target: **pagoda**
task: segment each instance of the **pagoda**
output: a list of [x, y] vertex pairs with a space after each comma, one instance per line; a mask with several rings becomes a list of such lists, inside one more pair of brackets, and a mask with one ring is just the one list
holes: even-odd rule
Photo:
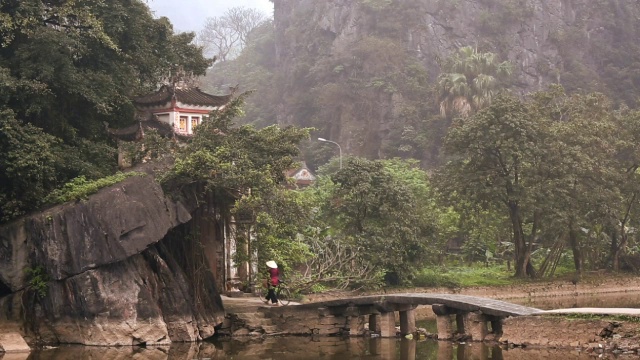
[[169, 126], [175, 134], [186, 136], [192, 135], [196, 126], [200, 124], [208, 118], [210, 112], [222, 109], [231, 101], [232, 94], [222, 96], [212, 95], [201, 91], [198, 87], [174, 84], [172, 85], [163, 85], [155, 92], [142, 96], [133, 99], [134, 105], [139, 114], [146, 114], [147, 119], [141, 119], [148, 121], [158, 121]]
[[193, 135], [194, 130], [198, 125], [207, 120], [211, 112], [223, 109], [232, 99], [236, 88], [231, 88], [231, 94], [221, 96], [209, 94], [202, 91], [196, 86], [188, 85], [188, 81], [173, 81], [171, 85], [164, 84], [157, 90], [151, 93], [131, 99], [136, 110], [136, 123], [124, 128], [110, 128], [105, 121], [106, 131], [118, 141], [118, 164], [120, 168], [126, 168], [131, 166], [130, 154], [122, 148], [122, 144], [143, 140], [146, 131], [153, 130], [163, 137], [179, 140], [184, 140]]

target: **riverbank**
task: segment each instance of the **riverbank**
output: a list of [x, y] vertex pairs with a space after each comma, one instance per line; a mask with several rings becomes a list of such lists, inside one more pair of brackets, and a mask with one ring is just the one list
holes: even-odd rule
[[510, 346], [532, 348], [569, 348], [597, 354], [611, 353], [616, 354], [640, 355], [640, 322], [636, 319], [632, 319], [628, 317], [587, 315], [580, 316], [560, 315], [545, 315], [541, 316], [528, 316], [509, 318], [503, 322], [503, 334], [499, 340], [500, 343]]

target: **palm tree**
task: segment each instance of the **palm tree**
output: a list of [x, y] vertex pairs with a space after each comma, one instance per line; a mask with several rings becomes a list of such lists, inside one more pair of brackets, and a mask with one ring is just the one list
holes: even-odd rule
[[448, 61], [443, 67], [445, 71], [438, 77], [438, 88], [440, 95], [440, 112], [443, 117], [450, 119], [457, 115], [467, 116], [489, 105], [493, 97], [499, 88], [499, 79], [511, 74], [511, 65], [507, 60], [498, 64], [496, 55], [490, 52], [481, 53], [471, 46], [461, 47]]

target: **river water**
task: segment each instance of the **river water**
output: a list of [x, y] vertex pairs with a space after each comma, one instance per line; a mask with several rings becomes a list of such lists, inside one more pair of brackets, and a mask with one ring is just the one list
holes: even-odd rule
[[[389, 339], [373, 338], [309, 337], [289, 337], [269, 337], [262, 339], [225, 340], [221, 339], [195, 344], [174, 344], [169, 347], [150, 347], [146, 348], [118, 347], [111, 348], [79, 346], [63, 346], [35, 351], [30, 354], [12, 354], [0, 355], [0, 360], [71, 360], [80, 359], [103, 360], [216, 360], [220, 359], [251, 360], [281, 359], [328, 360], [362, 359], [381, 360], [461, 360], [518, 359], [527, 360], [548, 359], [555, 360], [594, 359], [593, 354], [571, 350], [505, 348], [477, 343], [457, 343], [428, 340]], [[581, 307], [640, 307], [640, 293], [616, 293], [593, 296], [561, 297], [527, 300], [513, 300], [512, 302], [543, 309]], [[418, 324], [435, 333], [434, 321], [428, 321]]]

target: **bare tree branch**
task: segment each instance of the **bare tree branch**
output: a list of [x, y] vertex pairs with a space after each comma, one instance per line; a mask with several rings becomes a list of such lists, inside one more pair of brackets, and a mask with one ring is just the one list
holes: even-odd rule
[[238, 56], [246, 44], [249, 35], [251, 31], [262, 24], [266, 21], [266, 15], [255, 9], [240, 7], [235, 7], [227, 10], [223, 16], [207, 18], [203, 29], [198, 36], [197, 42], [204, 47], [205, 54], [216, 55], [220, 61], [230, 60]]

